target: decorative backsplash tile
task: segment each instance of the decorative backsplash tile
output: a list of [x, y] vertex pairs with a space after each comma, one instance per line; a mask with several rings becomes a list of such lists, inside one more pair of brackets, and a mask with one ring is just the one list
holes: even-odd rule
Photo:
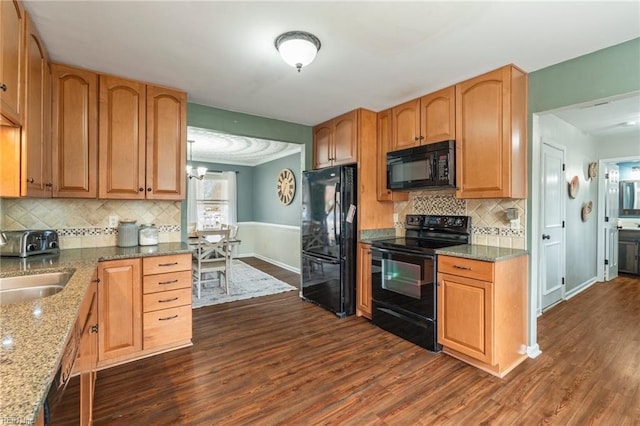
[[101, 200], [71, 199], [2, 199], [0, 203], [3, 230], [40, 229], [53, 229], [58, 232], [62, 249], [73, 248], [109, 246], [117, 245], [117, 228], [108, 228], [109, 216], [115, 215], [120, 219], [136, 219], [138, 224], [154, 223], [158, 229], [160, 242], [176, 242], [181, 240], [180, 223], [181, 219], [180, 202], [176, 201]]
[[[444, 190], [442, 191], [429, 191], [411, 192], [407, 202], [399, 202], [394, 204], [394, 211], [398, 216], [398, 220], [395, 224], [397, 235], [403, 235], [405, 216], [409, 214], [431, 214], [464, 215], [471, 217], [472, 231], [472, 242], [475, 244], [524, 249], [526, 248], [526, 200], [494, 199], [457, 199], [453, 190]], [[515, 208], [518, 214], [519, 222], [518, 227], [513, 229], [510, 222], [506, 217], [506, 208]]]

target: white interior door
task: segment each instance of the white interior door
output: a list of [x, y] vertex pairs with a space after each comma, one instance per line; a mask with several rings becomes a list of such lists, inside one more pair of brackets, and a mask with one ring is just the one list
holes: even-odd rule
[[604, 224], [605, 240], [605, 260], [604, 277], [605, 281], [612, 280], [618, 276], [618, 231], [619, 201], [619, 169], [616, 163], [607, 163], [605, 172], [605, 220]]
[[565, 178], [564, 168], [565, 148], [543, 140], [541, 155], [541, 163], [542, 167], [541, 176], [541, 235], [537, 236], [539, 242], [540, 264], [539, 280], [540, 298], [540, 306], [543, 311], [564, 299], [565, 295], [564, 275], [565, 271], [565, 234], [564, 230], [565, 208], [565, 198], [567, 194], [567, 182]]

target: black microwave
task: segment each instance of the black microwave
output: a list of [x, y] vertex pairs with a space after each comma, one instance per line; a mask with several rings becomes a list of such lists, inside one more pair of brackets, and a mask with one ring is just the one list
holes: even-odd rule
[[393, 190], [436, 189], [455, 188], [455, 140], [449, 140], [391, 152], [387, 153], [387, 188]]

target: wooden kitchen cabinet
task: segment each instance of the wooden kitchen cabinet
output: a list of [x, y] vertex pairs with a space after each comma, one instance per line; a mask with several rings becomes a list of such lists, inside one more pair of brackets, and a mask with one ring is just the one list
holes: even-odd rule
[[79, 318], [83, 330], [81, 340], [79, 352], [79, 357], [77, 361], [80, 377], [80, 425], [91, 425], [93, 420], [93, 402], [95, 390], [97, 364], [98, 360], [98, 305], [97, 274], [94, 275], [80, 310]]
[[97, 198], [98, 168], [97, 162], [98, 152], [98, 75], [94, 72], [52, 63], [52, 164], [53, 196], [63, 198]]
[[143, 258], [143, 350], [162, 348], [173, 345], [181, 345], [190, 344], [192, 335], [192, 292], [191, 255], [187, 254]]
[[142, 350], [142, 317], [141, 260], [137, 258], [100, 262], [97, 268], [100, 285], [98, 293], [99, 339], [99, 365], [103, 366], [113, 359], [121, 359], [134, 356]]
[[528, 305], [527, 256], [521, 256], [496, 262], [492, 262], [438, 255], [438, 341], [443, 347], [444, 352], [499, 377], [503, 377], [526, 358]]
[[398, 150], [448, 140], [456, 140], [455, 113], [455, 85], [401, 104], [392, 108], [392, 126], [391, 150]]
[[25, 37], [26, 16], [25, 10], [21, 2], [16, 0], [5, 0], [0, 3], [0, 73], [0, 125], [21, 126], [23, 122], [24, 84], [24, 73]]
[[356, 316], [363, 316], [369, 319], [372, 319], [372, 305], [371, 272], [371, 245], [364, 243], [358, 243], [358, 253], [356, 299]]
[[27, 14], [26, 25], [26, 95], [24, 120], [22, 128], [21, 181], [21, 195], [32, 197], [52, 197], [51, 166], [51, 73], [47, 51], [43, 42], [31, 20]]
[[456, 194], [458, 198], [527, 198], [527, 74], [513, 65], [509, 65], [456, 85], [456, 180], [458, 188]]
[[386, 156], [389, 151], [392, 151], [391, 147], [392, 127], [392, 110], [388, 109], [377, 113], [377, 197], [378, 201], [404, 201], [408, 200], [408, 192], [402, 191], [392, 191], [387, 188], [387, 169]]
[[358, 110], [353, 110], [314, 127], [314, 169], [353, 163], [357, 162], [358, 147], [357, 143], [358, 137]]
[[166, 199], [179, 200], [185, 198], [186, 134], [186, 96], [184, 92], [147, 85], [145, 83], [106, 75], [100, 75], [99, 132], [99, 161], [100, 167], [99, 190], [99, 199]]

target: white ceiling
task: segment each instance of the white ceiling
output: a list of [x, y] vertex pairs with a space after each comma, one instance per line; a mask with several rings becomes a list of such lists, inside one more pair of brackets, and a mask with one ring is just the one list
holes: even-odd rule
[[[283, 2], [191, 1], [25, 1], [25, 6], [44, 40], [53, 61], [186, 90], [189, 102], [312, 126], [359, 106], [378, 111], [510, 63], [530, 72], [640, 36], [640, 1], [548, 1], [518, 2], [512, 1], [322, 2], [294, 1]], [[322, 47], [314, 62], [299, 73], [280, 59], [273, 43], [277, 35], [290, 30], [310, 31], [322, 41]]]

